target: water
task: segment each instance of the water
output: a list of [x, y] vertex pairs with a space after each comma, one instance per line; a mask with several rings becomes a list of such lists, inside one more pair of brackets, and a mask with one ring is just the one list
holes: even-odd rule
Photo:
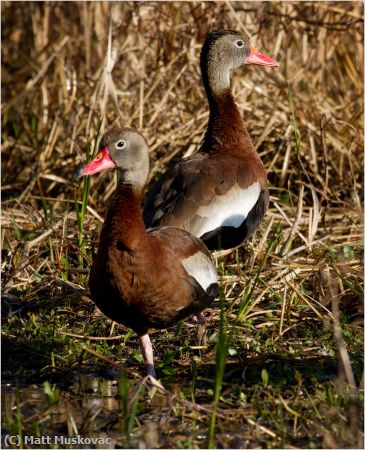
[[[11, 436], [18, 436], [21, 429], [24, 448], [118, 448], [127, 446], [131, 448], [154, 448], [165, 447], [167, 441], [160, 432], [164, 417], [168, 420], [168, 400], [163, 396], [157, 395], [151, 396], [151, 391], [143, 386], [143, 381], [129, 381], [127, 401], [123, 401], [118, 391], [118, 378], [108, 379], [88, 374], [73, 375], [67, 387], [50, 384], [36, 384], [16, 386], [8, 382], [2, 386], [2, 448], [10, 448], [6, 446], [15, 439], [4, 441]], [[127, 404], [127, 415], [122, 413]]]

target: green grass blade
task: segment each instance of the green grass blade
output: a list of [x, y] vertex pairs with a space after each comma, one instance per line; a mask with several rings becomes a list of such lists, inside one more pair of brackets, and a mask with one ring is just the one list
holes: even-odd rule
[[214, 437], [216, 421], [217, 412], [216, 410], [220, 396], [221, 392], [228, 348], [228, 343], [227, 324], [222, 298], [219, 306], [221, 307], [220, 314], [219, 335], [217, 344], [216, 349], [216, 367], [215, 374], [214, 391], [212, 413], [210, 420], [208, 432], [208, 437], [207, 448], [214, 448]]
[[[78, 243], [80, 250], [84, 250], [84, 233], [83, 231], [88, 202], [89, 195], [90, 181], [90, 176], [84, 176], [83, 179], [83, 184], [81, 200], [81, 206], [80, 208], [77, 202], [77, 198], [75, 201], [75, 208], [77, 220], [78, 230]], [[92, 153], [90, 150], [90, 145], [87, 146], [87, 153], [86, 162], [90, 161], [95, 155], [98, 149], [98, 143], [101, 129], [102, 121], [101, 119], [98, 127], [94, 145]], [[79, 253], [79, 264], [82, 265], [83, 261], [82, 255]]]

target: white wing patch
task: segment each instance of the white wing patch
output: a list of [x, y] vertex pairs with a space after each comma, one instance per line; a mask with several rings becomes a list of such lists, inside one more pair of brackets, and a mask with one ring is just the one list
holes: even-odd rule
[[214, 266], [212, 262], [208, 256], [203, 253], [199, 251], [193, 255], [181, 261], [185, 269], [189, 275], [196, 279], [196, 280], [202, 287], [205, 291], [212, 283], [218, 283], [218, 279], [216, 271]]
[[238, 229], [258, 200], [261, 190], [258, 180], [246, 189], [242, 189], [237, 183], [224, 195], [217, 195], [214, 201], [208, 205], [199, 208], [196, 214], [200, 217], [194, 222], [185, 228], [194, 235], [200, 237], [206, 233], [216, 229], [222, 226], [230, 226]]

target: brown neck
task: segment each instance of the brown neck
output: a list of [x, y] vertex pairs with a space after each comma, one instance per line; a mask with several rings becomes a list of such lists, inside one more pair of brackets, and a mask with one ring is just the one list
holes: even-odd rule
[[116, 242], [120, 249], [132, 250], [138, 247], [147, 236], [145, 226], [142, 218], [141, 201], [141, 191], [129, 184], [125, 184], [121, 181], [113, 197], [105, 219], [104, 225], [101, 234], [99, 248], [103, 247], [107, 248], [110, 243]]
[[231, 91], [229, 73], [222, 73], [222, 77], [218, 77], [219, 72], [219, 68], [213, 66], [210, 70], [204, 58], [202, 58], [201, 66], [202, 72], [202, 77], [208, 100], [210, 112], [208, 124], [201, 150], [205, 152], [223, 152], [233, 154], [238, 154], [255, 152], [254, 148]]
[[208, 125], [201, 150], [208, 153], [217, 152], [221, 152], [233, 154], [251, 153], [255, 151], [245, 125], [233, 97], [231, 89], [230, 70], [228, 66], [222, 65], [214, 56], [214, 54], [208, 45], [202, 49], [200, 62], [202, 77], [204, 86], [208, 99], [210, 112]]

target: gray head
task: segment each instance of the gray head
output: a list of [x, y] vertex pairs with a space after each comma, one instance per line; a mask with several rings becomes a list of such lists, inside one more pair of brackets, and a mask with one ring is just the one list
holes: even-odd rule
[[276, 61], [261, 54], [251, 45], [247, 36], [243, 33], [232, 30], [216, 30], [208, 34], [202, 48], [200, 61], [203, 78], [207, 91], [219, 92], [230, 87], [230, 71], [248, 64], [253, 64], [271, 66], [279, 66]]
[[132, 185], [138, 188], [142, 188], [146, 182], [149, 169], [149, 154], [147, 145], [142, 135], [132, 128], [123, 128], [121, 129], [113, 129], [107, 132], [102, 138], [99, 145], [99, 152], [95, 158], [81, 169], [80, 175], [90, 175], [107, 169], [116, 168], [121, 172], [121, 182]]
[[232, 70], [245, 64], [245, 60], [249, 56], [251, 47], [247, 37], [243, 34], [233, 30], [217, 30], [207, 34], [207, 36], [201, 51], [201, 64], [204, 65], [205, 63], [218, 64], [224, 69]]

